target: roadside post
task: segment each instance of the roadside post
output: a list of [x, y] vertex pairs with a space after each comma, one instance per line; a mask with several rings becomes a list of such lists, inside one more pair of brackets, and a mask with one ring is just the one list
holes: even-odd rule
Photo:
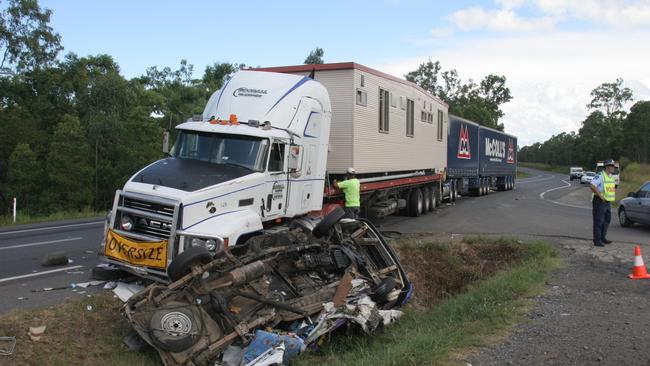
[[14, 197], [13, 200], [13, 222], [15, 225], [16, 219], [16, 197]]

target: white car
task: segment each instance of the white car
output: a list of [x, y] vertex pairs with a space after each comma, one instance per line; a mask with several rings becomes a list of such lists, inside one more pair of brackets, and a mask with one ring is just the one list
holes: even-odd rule
[[571, 167], [570, 170], [570, 180], [572, 181], [575, 179], [579, 179], [583, 176], [584, 172], [582, 167]]
[[595, 172], [587, 171], [581, 176], [580, 181], [581, 184], [587, 184], [591, 182], [593, 178], [597, 177]]

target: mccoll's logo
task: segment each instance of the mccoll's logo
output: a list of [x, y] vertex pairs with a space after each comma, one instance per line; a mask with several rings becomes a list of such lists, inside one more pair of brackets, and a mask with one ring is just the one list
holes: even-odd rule
[[255, 89], [243, 87], [237, 89], [233, 92], [233, 96], [236, 97], [254, 97], [259, 98], [267, 94], [267, 90], [263, 89]]
[[458, 147], [457, 158], [462, 159], [471, 159], [471, 155], [468, 129], [466, 125], [461, 124], [460, 130], [459, 141]]
[[489, 157], [499, 158], [503, 159], [506, 158], [506, 146], [505, 142], [497, 139], [485, 138], [485, 155]]

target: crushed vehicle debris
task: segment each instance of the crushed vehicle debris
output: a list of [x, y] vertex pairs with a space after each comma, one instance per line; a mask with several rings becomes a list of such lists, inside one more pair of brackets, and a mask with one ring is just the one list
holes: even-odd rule
[[156, 282], [129, 299], [124, 308], [125, 314], [136, 332], [158, 351], [165, 365], [271, 365], [296, 355], [308, 347], [314, 347], [320, 338], [345, 324], [355, 324], [368, 334], [400, 317], [401, 311], [391, 309], [407, 303], [412, 291], [412, 286], [395, 253], [374, 226], [369, 221], [343, 219], [343, 209], [337, 209], [328, 215], [310, 231], [302, 227], [270, 231], [250, 239], [244, 244], [225, 249], [212, 257], [204, 247], [192, 247], [179, 255], [170, 265], [168, 272], [172, 283], [167, 286]]

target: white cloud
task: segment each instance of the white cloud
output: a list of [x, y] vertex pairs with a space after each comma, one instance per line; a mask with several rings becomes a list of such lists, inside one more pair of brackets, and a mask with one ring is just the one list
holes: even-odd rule
[[527, 32], [542, 30], [552, 30], [559, 19], [554, 16], [546, 16], [535, 18], [525, 18], [518, 16], [516, 12], [512, 9], [490, 10], [486, 10], [480, 6], [476, 6], [453, 13], [448, 18], [455, 26], [461, 30], [466, 31], [485, 29], [496, 31], [504, 31]]
[[440, 61], [444, 69], [456, 68], [464, 81], [470, 78], [478, 80], [491, 73], [505, 75], [514, 99], [502, 107], [506, 115], [502, 120], [507, 131], [520, 137], [520, 145], [527, 145], [534, 142], [547, 140], [551, 135], [578, 129], [588, 113], [585, 106], [589, 101], [589, 93], [603, 82], [614, 82], [617, 77], [623, 78], [626, 86], [632, 89], [636, 100], [650, 100], [650, 68], [646, 65], [650, 57], [650, 48], [643, 45], [642, 40], [650, 39], [650, 31], [585, 32], [551, 32], [538, 35], [534, 34], [463, 41], [458, 39], [446, 48], [435, 47], [428, 55], [370, 66], [400, 77], [410, 71], [429, 58]]
[[495, 0], [496, 3], [500, 5], [504, 9], [512, 9], [517, 8], [524, 4], [526, 0]]

